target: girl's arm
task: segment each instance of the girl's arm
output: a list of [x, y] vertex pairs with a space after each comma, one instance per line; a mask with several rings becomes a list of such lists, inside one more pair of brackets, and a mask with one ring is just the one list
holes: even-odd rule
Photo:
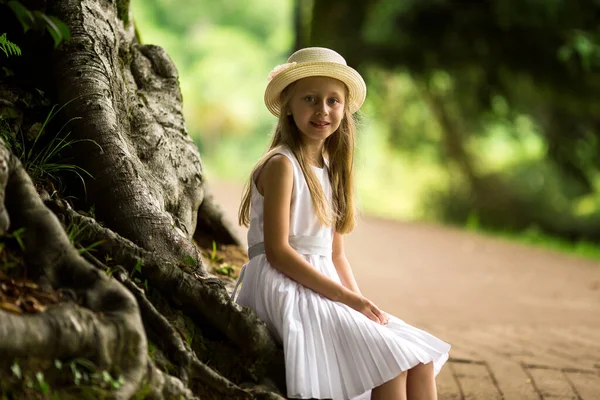
[[344, 247], [344, 236], [336, 231], [334, 234], [333, 245], [333, 251], [332, 260], [342, 283], [345, 287], [358, 294], [362, 295], [356, 281], [349, 262], [345, 254]]
[[293, 167], [290, 160], [283, 155], [276, 155], [267, 161], [258, 178], [257, 187], [264, 198], [264, 215], [263, 219], [265, 252], [267, 259], [272, 266], [292, 279], [312, 290], [334, 301], [338, 301], [347, 305], [362, 313], [372, 320], [381, 323], [386, 319], [377, 306], [361, 295], [330, 279], [315, 269], [298, 253], [288, 243], [291, 198], [293, 187]]

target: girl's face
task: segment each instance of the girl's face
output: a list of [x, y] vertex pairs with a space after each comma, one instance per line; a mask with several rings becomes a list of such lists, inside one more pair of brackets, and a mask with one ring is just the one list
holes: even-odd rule
[[316, 142], [323, 142], [338, 129], [344, 115], [346, 92], [346, 87], [341, 81], [332, 78], [316, 76], [301, 79], [296, 82], [292, 91], [289, 106], [293, 119], [303, 136], [303, 141]]

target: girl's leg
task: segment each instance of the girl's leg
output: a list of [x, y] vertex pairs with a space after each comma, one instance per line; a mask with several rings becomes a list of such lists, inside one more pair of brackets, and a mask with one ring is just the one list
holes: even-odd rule
[[409, 400], [437, 400], [437, 392], [433, 366], [433, 362], [426, 364], [419, 364], [408, 371], [406, 384], [407, 398]]
[[393, 379], [373, 389], [371, 395], [371, 400], [407, 400], [406, 393], [407, 371], [403, 371], [400, 375]]

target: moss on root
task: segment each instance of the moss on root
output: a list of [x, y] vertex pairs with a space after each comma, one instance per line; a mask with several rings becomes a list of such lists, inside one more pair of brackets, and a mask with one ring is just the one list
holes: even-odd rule
[[127, 25], [129, 24], [129, 17], [130, 1], [128, 0], [117, 0], [117, 17]]

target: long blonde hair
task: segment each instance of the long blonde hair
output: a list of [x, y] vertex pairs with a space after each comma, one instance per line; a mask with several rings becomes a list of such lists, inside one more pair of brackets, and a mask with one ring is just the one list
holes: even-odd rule
[[346, 100], [344, 115], [338, 129], [329, 137], [325, 141], [323, 151], [329, 162], [328, 173], [332, 189], [332, 205], [328, 204], [320, 183], [305, 157], [304, 150], [302, 145], [300, 133], [292, 117], [287, 115], [294, 82], [281, 93], [282, 105], [279, 120], [267, 151], [256, 164], [245, 187], [238, 215], [239, 225], [249, 226], [250, 220], [251, 191], [253, 179], [271, 157], [277, 152], [276, 148], [282, 145], [287, 146], [293, 153], [298, 161], [308, 186], [314, 208], [322, 224], [329, 226], [335, 226], [336, 231], [343, 233], [348, 233], [354, 230], [356, 213], [354, 199], [354, 190], [353, 173], [355, 137], [355, 121], [353, 116], [348, 110], [348, 105]]

